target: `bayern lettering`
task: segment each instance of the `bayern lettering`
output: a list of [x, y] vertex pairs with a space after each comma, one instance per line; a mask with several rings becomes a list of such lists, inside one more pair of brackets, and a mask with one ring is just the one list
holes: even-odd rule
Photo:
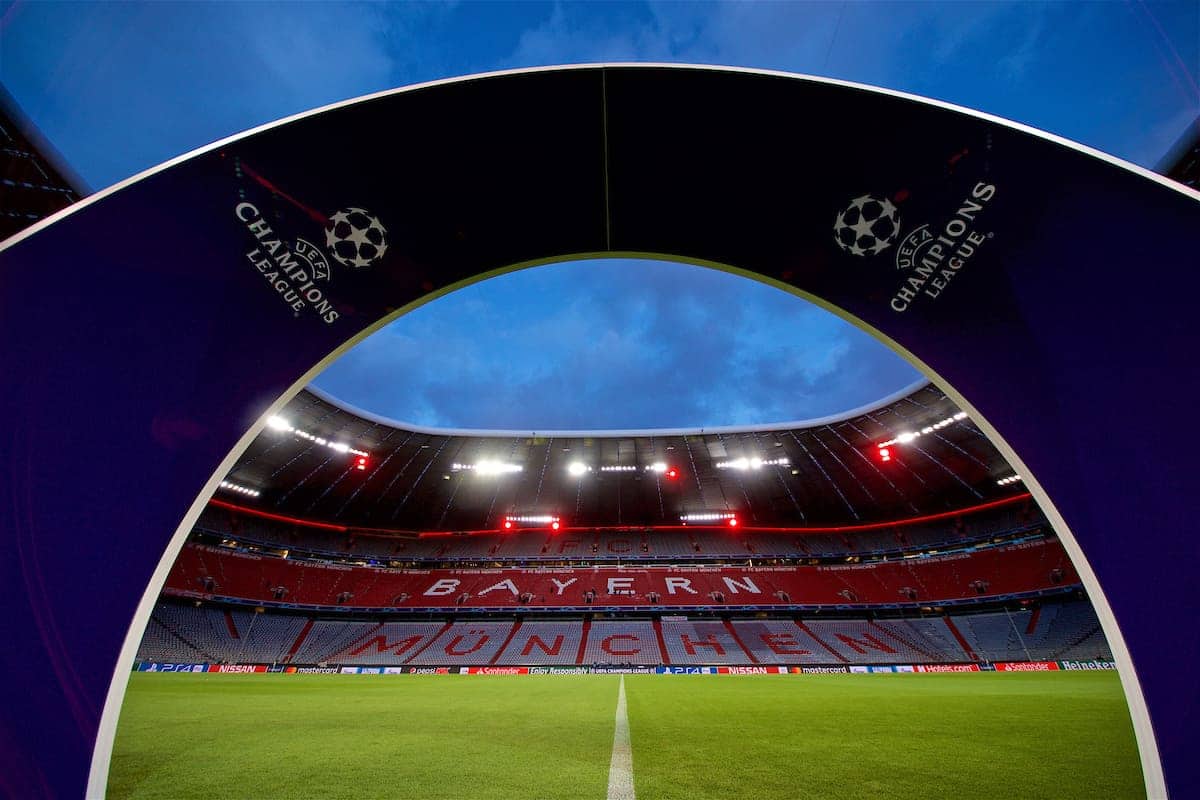
[[731, 594], [737, 594], [739, 589], [756, 594], [761, 594], [761, 590], [756, 586], [750, 578], [744, 576], [739, 580], [729, 577], [724, 577], [723, 580]]
[[477, 592], [481, 596], [487, 594], [490, 592], [502, 589], [506, 589], [510, 591], [513, 596], [518, 596], [519, 593], [515, 585], [511, 579], [506, 579]]
[[608, 590], [608, 594], [629, 594], [633, 592], [633, 578], [609, 578], [607, 582]]
[[461, 581], [456, 579], [439, 579], [423, 593], [426, 596], [442, 596], [452, 594], [461, 583]]
[[566, 588], [577, 581], [577, 578], [572, 578], [564, 582], [552, 577], [551, 582], [556, 586], [556, 594], [561, 596]]
[[691, 588], [691, 581], [685, 578], [671, 577], [666, 577], [665, 583], [668, 594], [676, 594], [676, 588], [691, 594], [698, 594], [698, 591]]
[[[517, 598], [524, 591], [544, 592], [545, 588], [539, 588], [536, 582], [531, 586], [523, 580], [524, 590], [515, 578], [508, 577], [472, 593], [480, 597], [496, 592], [505, 592]], [[638, 586], [638, 580], [633, 577], [609, 577], [606, 581], [606, 591], [611, 595], [633, 595], [641, 592], [658, 590], [658, 585]], [[763, 590], [757, 585], [752, 577], [744, 575], [720, 576], [729, 594], [764, 594]], [[693, 587], [691, 579], [677, 576], [664, 576], [655, 580], [660, 580], [668, 595], [686, 594], [699, 595], [699, 591]], [[433, 597], [448, 596], [454, 594], [462, 584], [462, 580], [455, 578], [441, 578], [436, 580], [422, 592], [422, 596]], [[553, 595], [565, 597], [567, 588], [579, 582], [577, 577], [566, 579], [548, 578], [554, 588]]]

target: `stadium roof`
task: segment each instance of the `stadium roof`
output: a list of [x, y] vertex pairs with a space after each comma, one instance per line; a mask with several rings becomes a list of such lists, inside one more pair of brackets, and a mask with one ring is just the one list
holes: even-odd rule
[[[581, 432], [474, 432], [405, 428], [340, 406], [312, 390], [303, 392], [256, 438], [226, 478], [231, 487], [218, 491], [217, 498], [270, 513], [364, 528], [408, 531], [457, 531], [498, 529], [508, 514], [556, 515], [567, 526], [679, 526], [686, 515], [733, 512], [744, 526], [793, 527], [861, 524], [956, 510], [1022, 492], [1020, 482], [998, 483], [1013, 471], [971, 420], [936, 386], [926, 385], [851, 415], [786, 426], [696, 431]], [[886, 462], [878, 448], [889, 442]]]
[[23, 112], [11, 95], [0, 84], [0, 183], [3, 187], [0, 197], [0, 241], [71, 204], [89, 193], [86, 185]]

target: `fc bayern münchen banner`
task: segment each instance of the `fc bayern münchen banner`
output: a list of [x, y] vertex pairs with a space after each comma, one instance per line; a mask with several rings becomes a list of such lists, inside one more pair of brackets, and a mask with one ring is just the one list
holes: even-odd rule
[[1196, 660], [1200, 659], [1193, 511], [1200, 487], [1187, 430], [1198, 389], [1193, 327], [1200, 280], [1198, 195], [1127, 164], [1002, 121], [910, 97], [824, 80], [711, 68], [596, 66], [476, 77], [391, 92], [330, 108], [227, 140], [91, 198], [0, 249], [0, 466], [6, 501], [0, 520], [0, 593], [7, 620], [0, 699], [0, 771], [6, 791], [21, 796], [102, 794], [120, 701], [149, 609], [187, 529], [244, 442], [335, 352], [391, 316], [486, 273], [577, 257], [647, 254], [730, 269], [823, 303], [900, 348], [959, 402], [1021, 472], [1069, 550], [1114, 644], [1150, 790], [1184, 797], [1199, 781]]

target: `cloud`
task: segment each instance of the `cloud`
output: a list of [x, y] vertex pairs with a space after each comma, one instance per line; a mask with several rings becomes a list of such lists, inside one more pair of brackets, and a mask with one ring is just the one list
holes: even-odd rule
[[87, 180], [97, 188], [210, 141], [314, 106], [417, 81], [509, 67], [615, 60], [717, 63], [833, 76], [937, 97], [1014, 118], [1147, 164], [1157, 158], [1143, 156], [1145, 131], [1175, 120], [1182, 106], [1195, 107], [1194, 84], [1178, 66], [1197, 63], [1200, 17], [1189, 4], [1156, 7], [1152, 18], [1117, 5], [970, 3], [696, 3], [655, 1], [643, 3], [475, 4], [431, 3], [84, 4], [16, 3], [5, 11], [0, 62], [6, 86]]
[[341, 4], [307, 4], [299, 15], [295, 7], [268, 3], [230, 4], [160, 4], [95, 5], [27, 4], [17, 6], [6, 22], [0, 54], [5, 82], [30, 115], [94, 188], [101, 188], [155, 164], [237, 132], [316, 106], [390, 87], [396, 67], [386, 47], [387, 21], [376, 8]]
[[556, 3], [547, 19], [540, 24], [521, 33], [512, 52], [503, 60], [503, 64], [510, 67], [539, 66], [568, 63], [612, 61], [651, 61], [666, 57], [666, 50], [653, 26], [631, 19], [578, 18], [575, 12], [581, 10], [572, 5], [570, 15], [565, 5]]
[[555, 4], [549, 16], [537, 25], [521, 33], [512, 52], [503, 61], [513, 67], [586, 62], [627, 61], [691, 62], [790, 69], [798, 64], [811, 65], [826, 54], [839, 18], [838, 7], [830, 4], [752, 3], [670, 3], [653, 2], [640, 6], [606, 6], [621, 9], [618, 13], [597, 14], [582, 4]]
[[423, 307], [367, 340], [318, 379], [317, 385], [352, 403], [404, 421], [433, 426], [532, 429], [571, 429], [699, 426], [765, 423], [827, 415], [872, 401], [917, 379], [916, 373], [867, 336], [820, 309], [783, 292], [743, 278], [701, 268], [642, 261], [591, 261], [529, 270], [473, 286]]
[[265, 71], [259, 78], [264, 84], [301, 104], [301, 110], [310, 107], [316, 97], [330, 103], [366, 91], [388, 88], [394, 64], [385, 44], [387, 21], [378, 7], [337, 4], [316, 4], [303, 15], [289, 14], [287, 8], [268, 4], [231, 5], [224, 12], [241, 18], [232, 28], [244, 32], [239, 48], [254, 67]]
[[[555, 4], [517, 36], [511, 50], [499, 60], [506, 67], [602, 61], [653, 61], [735, 65], [835, 77], [942, 99], [1023, 122], [1147, 164], [1157, 159], [1141, 157], [1146, 130], [1175, 119], [1181, 106], [1194, 107], [1195, 101], [1177, 93], [1178, 63], [1196, 63], [1200, 16], [1182, 7], [1160, 8], [1154, 21], [1168, 41], [1146, 40], [1139, 28], [1150, 24], [1118, 4], [1032, 3], [696, 3], [655, 1], [644, 4], [604, 4], [604, 14], [587, 4]], [[1159, 84], [1175, 87], [1176, 93], [1163, 92]]]

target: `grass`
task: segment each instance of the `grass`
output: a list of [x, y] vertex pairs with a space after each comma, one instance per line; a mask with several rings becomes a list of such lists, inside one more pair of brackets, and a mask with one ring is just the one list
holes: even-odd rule
[[607, 676], [512, 678], [484, 676], [409, 676], [134, 674], [121, 715], [109, 778], [109, 798], [411, 798], [415, 799], [604, 798], [613, 732], [616, 680]]
[[[625, 676], [638, 800], [728, 798], [1120, 798], [1145, 796], [1132, 730], [1116, 673], [751, 676]], [[380, 797], [467, 800], [502, 798], [605, 798], [618, 676], [401, 676], [140, 674], [133, 675], [118, 728], [109, 783], [109, 798], [199, 798]]]
[[1145, 795], [1128, 711], [1116, 673], [986, 673], [982, 674], [843, 675], [720, 678], [640, 676], [626, 682], [636, 791], [641, 798], [850, 798], [1127, 798]]

